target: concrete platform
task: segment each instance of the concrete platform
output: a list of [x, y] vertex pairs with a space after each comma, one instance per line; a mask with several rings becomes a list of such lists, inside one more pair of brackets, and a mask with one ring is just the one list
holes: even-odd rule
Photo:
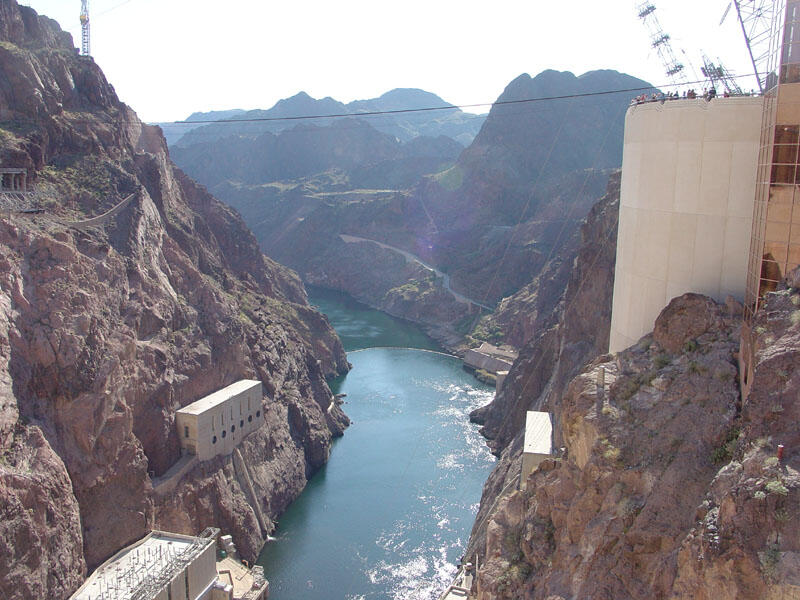
[[453, 582], [443, 594], [441, 595], [439, 600], [463, 600], [469, 597], [469, 590], [471, 589], [473, 582], [473, 577], [472, 573], [466, 573], [464, 566], [462, 566], [459, 570]]
[[254, 600], [266, 599], [268, 596], [268, 583], [265, 579], [263, 584], [257, 587], [254, 586], [255, 579], [251, 570], [246, 567], [240, 562], [230, 557], [225, 558], [217, 561], [216, 567], [219, 580], [223, 583], [230, 583], [233, 587], [233, 596], [234, 600]]

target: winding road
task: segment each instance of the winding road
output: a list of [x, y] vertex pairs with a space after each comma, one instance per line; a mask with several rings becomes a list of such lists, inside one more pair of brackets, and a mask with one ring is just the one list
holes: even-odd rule
[[453, 295], [457, 302], [473, 305], [493, 312], [493, 308], [469, 298], [453, 290], [450, 284], [450, 276], [423, 261], [416, 256], [404, 250], [370, 239], [343, 234], [338, 236], [346, 243], [371, 243], [377, 245], [382, 248], [390, 250], [400, 254], [406, 259], [406, 262], [414, 262], [431, 271], [438, 277], [442, 278], [444, 288]]

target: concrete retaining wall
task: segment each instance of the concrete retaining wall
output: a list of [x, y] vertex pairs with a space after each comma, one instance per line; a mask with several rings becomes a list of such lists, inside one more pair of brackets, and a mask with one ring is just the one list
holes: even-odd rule
[[473, 369], [481, 369], [489, 372], [495, 374], [500, 371], [507, 371], [511, 368], [512, 363], [484, 353], [471, 349], [466, 352], [464, 356], [464, 365]]

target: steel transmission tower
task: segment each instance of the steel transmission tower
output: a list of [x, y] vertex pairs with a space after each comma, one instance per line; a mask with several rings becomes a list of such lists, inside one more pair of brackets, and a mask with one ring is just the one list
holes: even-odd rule
[[683, 84], [687, 83], [685, 68], [684, 64], [677, 59], [670, 42], [670, 36], [664, 32], [656, 15], [655, 16], [656, 7], [650, 2], [641, 2], [638, 6], [638, 15], [642, 20], [648, 29], [650, 36], [652, 46], [657, 52], [665, 68], [667, 75], [674, 84]]
[[718, 64], [713, 63], [709, 57], [704, 54], [702, 71], [703, 75], [709, 79], [715, 89], [719, 88], [723, 88], [732, 95], [741, 95], [742, 91], [740, 87], [736, 82], [731, 72], [723, 66], [721, 62]]
[[770, 59], [775, 55], [780, 38], [779, 31], [781, 25], [776, 16], [783, 14], [785, 0], [733, 0], [745, 39], [754, 71], [759, 86], [759, 90], [762, 94], [770, 87], [767, 82], [770, 72]]
[[81, 56], [90, 56], [90, 28], [88, 6], [88, 0], [82, 0], [82, 5], [80, 17], [82, 35]]

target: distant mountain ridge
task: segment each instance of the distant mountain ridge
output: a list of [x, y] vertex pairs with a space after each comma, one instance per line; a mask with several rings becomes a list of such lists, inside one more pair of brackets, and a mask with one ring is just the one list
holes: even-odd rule
[[246, 112], [241, 109], [226, 110], [192, 113], [189, 117], [182, 122], [164, 122], [155, 124], [161, 127], [162, 131], [169, 146], [173, 145], [185, 134], [194, 129], [203, 125], [203, 121], [228, 119], [234, 116]]
[[[467, 113], [455, 108], [437, 95], [416, 88], [399, 88], [387, 92], [378, 98], [355, 101], [345, 104], [330, 97], [316, 99], [302, 91], [292, 97], [280, 100], [268, 110], [232, 111], [230, 115], [216, 117], [226, 122], [209, 124], [202, 127], [188, 130], [183, 137], [167, 143], [183, 147], [232, 136], [256, 136], [266, 133], [276, 134], [300, 124], [324, 127], [332, 124], [331, 115], [357, 115], [369, 112], [412, 110], [443, 107], [441, 111], [407, 112], [383, 115], [372, 115], [363, 117], [374, 128], [405, 142], [420, 136], [435, 137], [445, 135], [456, 140], [463, 146], [469, 145], [482, 126], [486, 116]], [[321, 118], [299, 119], [308, 116]]]
[[176, 145], [171, 150], [171, 155], [193, 178], [212, 188], [220, 182], [228, 180], [254, 185], [277, 181], [295, 180], [336, 169], [346, 172], [352, 187], [410, 187], [426, 174], [435, 172], [450, 165], [457, 159], [463, 148], [457, 141], [445, 136], [431, 137], [419, 136], [406, 143], [401, 143], [395, 137], [379, 131], [361, 119], [349, 118], [333, 120], [327, 127], [305, 122], [277, 133], [265, 132], [257, 136], [228, 136], [186, 146]]
[[[579, 239], [579, 226], [593, 204], [605, 192], [610, 171], [621, 166], [624, 118], [634, 92], [617, 90], [652, 89], [645, 81], [608, 69], [579, 75], [549, 70], [534, 77], [524, 73], [509, 83], [490, 111], [474, 140], [463, 151], [452, 136], [417, 137], [401, 145], [402, 131], [378, 132], [374, 116], [280, 122], [287, 130], [273, 134], [232, 136], [214, 142], [210, 127], [194, 131], [170, 151], [175, 162], [236, 209], [251, 224], [265, 252], [299, 271], [306, 281], [345, 291], [372, 305], [433, 327], [447, 326], [468, 334], [471, 327], [467, 308], [441, 292], [441, 285], [424, 272], [411, 272], [399, 255], [382, 251], [374, 245], [344, 243], [341, 234], [377, 241], [407, 251], [449, 275], [453, 290], [490, 306], [528, 286], [550, 263], [574, 255]], [[365, 112], [435, 106], [442, 99], [423, 91], [397, 89], [375, 100], [342, 104], [328, 98], [320, 102], [302, 94], [277, 104], [269, 115], [343, 113], [343, 109]], [[409, 131], [441, 131], [438, 110], [403, 113]], [[531, 331], [515, 314], [496, 323], [515, 343], [522, 344]], [[523, 292], [526, 305], [545, 301], [540, 292]], [[566, 284], [558, 279], [552, 289]], [[196, 143], [183, 147], [195, 135]]]

